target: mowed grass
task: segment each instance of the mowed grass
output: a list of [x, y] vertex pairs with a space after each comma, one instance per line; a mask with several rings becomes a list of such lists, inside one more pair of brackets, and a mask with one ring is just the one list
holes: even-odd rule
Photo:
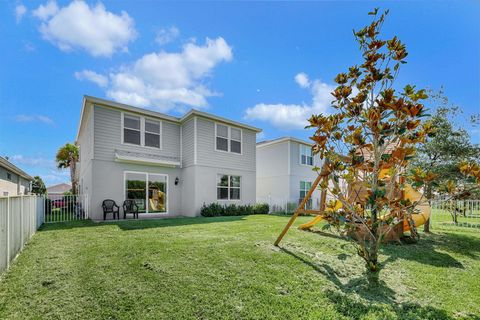
[[[106, 223], [81, 222], [46, 225], [36, 234], [0, 281], [0, 319], [480, 319], [480, 231], [467, 229], [437, 230], [431, 235], [423, 234], [419, 244], [403, 245], [392, 244], [384, 247], [381, 258], [385, 265], [378, 284], [368, 285], [362, 260], [357, 257], [353, 246], [345, 240], [321, 231], [307, 232], [292, 228], [278, 249], [271, 244], [288, 220], [286, 216], [248, 216], [243, 217], [194, 218]], [[298, 222], [305, 222], [308, 217], [301, 217]]]

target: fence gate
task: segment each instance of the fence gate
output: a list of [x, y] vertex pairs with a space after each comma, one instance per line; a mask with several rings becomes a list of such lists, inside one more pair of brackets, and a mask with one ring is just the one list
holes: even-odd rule
[[88, 207], [89, 209], [87, 194], [82, 195], [49, 195], [44, 198], [44, 223], [62, 222], [89, 219]]

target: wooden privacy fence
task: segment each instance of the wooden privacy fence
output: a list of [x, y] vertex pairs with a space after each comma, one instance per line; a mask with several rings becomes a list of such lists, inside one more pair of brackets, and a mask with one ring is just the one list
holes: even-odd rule
[[29, 196], [0, 197], [0, 274], [9, 267], [10, 263], [20, 252], [23, 248], [25, 244], [40, 226], [43, 222], [44, 212], [44, 198], [33, 195]]

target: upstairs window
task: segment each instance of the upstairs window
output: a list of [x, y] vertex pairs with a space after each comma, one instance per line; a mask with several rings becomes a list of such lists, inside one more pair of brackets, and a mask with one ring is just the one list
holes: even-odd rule
[[145, 122], [145, 146], [157, 148], [160, 148], [160, 122], [158, 121], [150, 120], [146, 119]]
[[241, 152], [241, 130], [233, 128], [230, 128], [230, 135], [231, 133], [230, 140], [230, 150], [231, 152], [240, 154]]
[[228, 134], [229, 128], [230, 127], [218, 124], [216, 126], [216, 148], [217, 150], [226, 151], [228, 152], [229, 145], [228, 147], [229, 136]]
[[306, 145], [300, 144], [300, 162], [302, 165], [306, 165], [313, 166], [313, 153], [311, 147]]
[[10, 180], [11, 182], [12, 178], [11, 173], [7, 172], [7, 180]]
[[162, 125], [161, 121], [147, 118], [141, 116], [137, 116], [128, 114], [123, 114], [123, 143], [155, 148], [161, 148], [161, 137]]
[[221, 151], [230, 152], [240, 154], [242, 153], [242, 131], [239, 129], [220, 124], [216, 124], [216, 150]]
[[124, 139], [124, 143], [134, 144], [137, 145], [141, 145], [141, 120], [139, 116], [124, 115], [124, 136], [123, 134]]
[[225, 175], [217, 175], [217, 200], [240, 200], [241, 180], [241, 176]]

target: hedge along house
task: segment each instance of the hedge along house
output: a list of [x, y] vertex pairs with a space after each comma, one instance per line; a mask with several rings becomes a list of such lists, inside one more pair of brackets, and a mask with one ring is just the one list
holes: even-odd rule
[[134, 199], [140, 209], [141, 216], [158, 217], [183, 216], [199, 216], [202, 205], [214, 202], [222, 204], [253, 204], [256, 200], [256, 135], [260, 129], [207, 113], [192, 109], [181, 118], [89, 96], [84, 96], [76, 142], [81, 152], [76, 174], [79, 184], [79, 193], [88, 195], [91, 217], [95, 219], [103, 219], [101, 203], [106, 199], [113, 199], [120, 207], [125, 199]]

